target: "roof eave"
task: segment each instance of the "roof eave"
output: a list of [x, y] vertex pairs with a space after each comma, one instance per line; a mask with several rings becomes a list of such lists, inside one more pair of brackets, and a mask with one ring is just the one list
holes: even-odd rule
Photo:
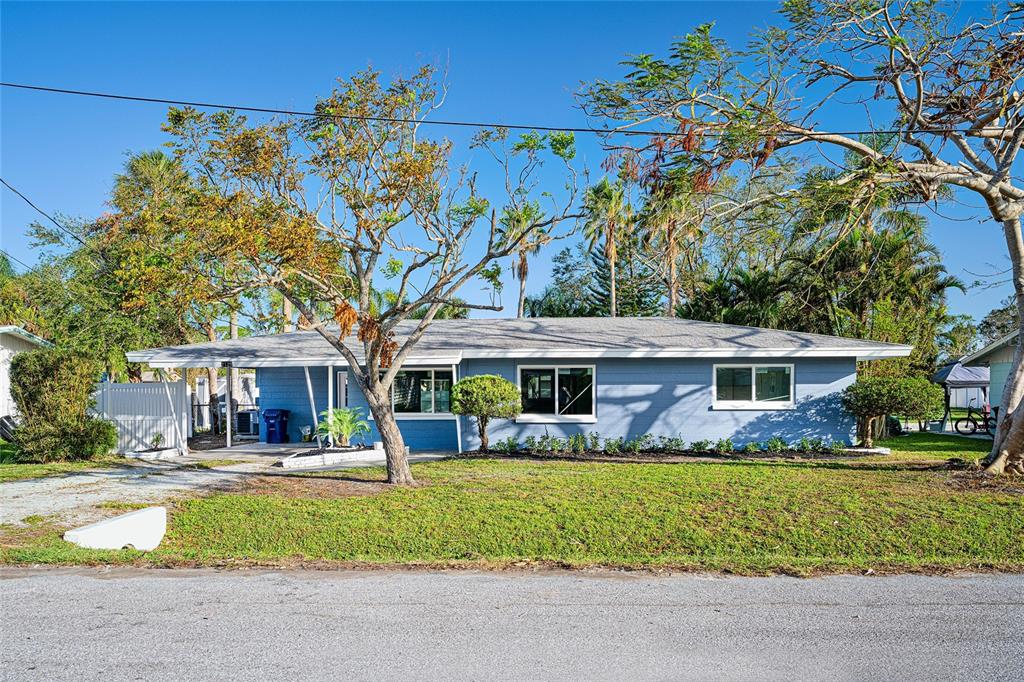
[[[909, 356], [912, 346], [885, 345], [854, 348], [700, 349], [687, 348], [669, 349], [558, 349], [472, 350], [453, 355], [417, 356], [408, 358], [404, 364], [414, 366], [459, 364], [463, 359], [579, 359], [602, 358], [699, 358], [718, 359], [741, 358], [851, 358], [866, 361]], [[161, 352], [136, 351], [125, 354], [129, 361], [147, 363], [154, 368], [178, 368], [220, 366], [228, 362], [242, 368], [277, 367], [330, 366], [344, 367], [348, 364], [342, 357], [287, 358], [256, 358], [212, 356], [187, 358], [166, 356]]]
[[5, 325], [0, 327], [0, 334], [7, 333], [14, 335], [37, 345], [48, 348], [53, 347], [52, 343], [16, 325]]

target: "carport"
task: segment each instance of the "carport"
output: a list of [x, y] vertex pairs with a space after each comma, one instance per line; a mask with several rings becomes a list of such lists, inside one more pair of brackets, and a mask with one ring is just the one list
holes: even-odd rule
[[941, 427], [944, 431], [950, 416], [950, 391], [959, 388], [981, 388], [986, 401], [988, 403], [989, 368], [977, 366], [967, 367], [959, 362], [951, 362], [939, 369], [931, 378], [933, 382], [942, 385], [944, 389], [944, 412], [941, 422]]

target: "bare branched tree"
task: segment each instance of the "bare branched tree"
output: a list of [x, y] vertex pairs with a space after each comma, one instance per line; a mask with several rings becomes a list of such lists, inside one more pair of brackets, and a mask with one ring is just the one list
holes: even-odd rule
[[[590, 115], [612, 122], [616, 133], [659, 126], [656, 135], [609, 137], [608, 148], [637, 170], [655, 177], [684, 172], [697, 192], [712, 188], [727, 172], [758, 171], [801, 151], [820, 153], [839, 169], [821, 190], [853, 186], [851, 216], [859, 205], [872, 206], [876, 194], [895, 184], [914, 190], [923, 201], [939, 199], [944, 185], [975, 193], [984, 200], [990, 218], [1002, 227], [1012, 265], [1019, 328], [1024, 326], [1024, 242], [1021, 231], [1024, 197], [1019, 158], [1024, 136], [1024, 94], [1020, 89], [1024, 71], [1024, 8], [1014, 3], [998, 5], [987, 18], [962, 20], [940, 3], [910, 1], [787, 0], [783, 5], [784, 26], [768, 29], [742, 50], [733, 50], [704, 25], [674, 45], [665, 60], [645, 53], [626, 62], [629, 72], [621, 81], [598, 81], [584, 88], [580, 100]], [[1024, 339], [1021, 335], [1001, 402], [1000, 424], [987, 466], [995, 474], [1008, 469], [1024, 473], [1024, 412], [1019, 408], [1024, 391]], [[827, 118], [847, 121], [842, 128], [821, 124]]]

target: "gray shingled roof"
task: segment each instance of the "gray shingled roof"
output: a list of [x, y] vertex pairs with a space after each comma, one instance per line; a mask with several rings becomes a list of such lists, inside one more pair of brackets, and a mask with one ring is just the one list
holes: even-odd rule
[[[429, 327], [408, 358], [411, 364], [458, 362], [460, 358], [485, 357], [606, 357], [655, 356], [740, 357], [851, 356], [867, 359], [906, 356], [912, 347], [839, 337], [667, 318], [539, 318], [505, 319], [474, 318], [462, 320], [435, 320]], [[242, 366], [345, 364], [338, 353], [315, 331], [301, 331], [267, 336], [249, 337], [232, 341], [159, 348], [128, 353], [129, 360], [167, 367], [203, 366], [230, 361]], [[401, 322], [395, 333], [399, 343], [415, 328], [416, 321]], [[351, 336], [349, 345], [362, 360], [361, 345]]]

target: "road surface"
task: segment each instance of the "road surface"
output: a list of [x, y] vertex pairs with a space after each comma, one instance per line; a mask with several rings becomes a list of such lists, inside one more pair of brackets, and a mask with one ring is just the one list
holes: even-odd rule
[[0, 677], [5, 680], [352, 679], [1021, 679], [1024, 673], [1021, 627], [1024, 622], [1024, 576], [920, 577], [741, 578], [633, 575], [616, 573], [298, 572], [279, 573], [149, 570], [44, 570], [0, 569]]

